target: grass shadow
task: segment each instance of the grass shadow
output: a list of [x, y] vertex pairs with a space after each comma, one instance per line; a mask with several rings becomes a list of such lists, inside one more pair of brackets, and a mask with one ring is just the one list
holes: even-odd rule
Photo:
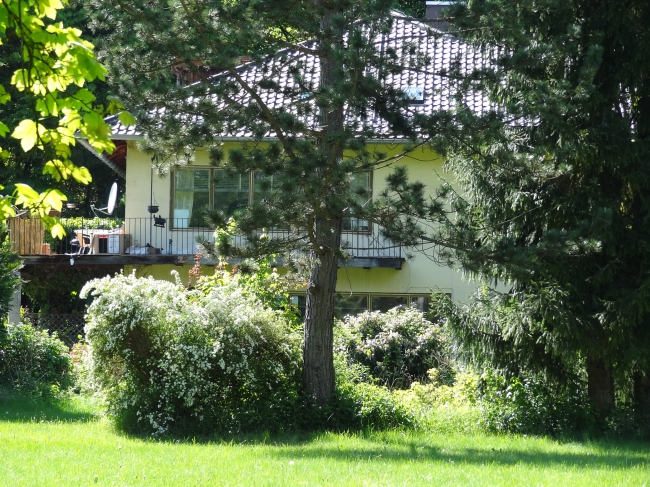
[[[380, 439], [366, 436], [357, 440], [357, 445], [351, 448], [348, 444], [338, 444], [324, 442], [299, 451], [301, 457], [339, 461], [356, 462], [374, 459], [391, 462], [431, 462], [450, 463], [462, 465], [491, 465], [510, 466], [520, 464], [542, 467], [564, 466], [591, 469], [626, 469], [638, 466], [648, 466], [650, 462], [650, 451], [648, 442], [632, 440], [574, 442], [578, 445], [588, 446], [587, 451], [579, 452], [555, 452], [533, 447], [526, 449], [517, 446], [494, 448], [491, 436], [477, 437], [473, 447], [462, 447], [456, 444], [451, 437], [449, 442], [443, 437], [430, 441], [424, 435], [422, 442], [412, 440]], [[273, 450], [271, 454], [291, 460], [296, 457], [296, 451], [290, 448]]]
[[45, 397], [37, 397], [15, 393], [0, 392], [0, 422], [18, 422], [22, 423], [29, 422], [86, 422], [99, 420], [100, 416], [98, 409], [91, 401], [76, 397], [49, 398]]

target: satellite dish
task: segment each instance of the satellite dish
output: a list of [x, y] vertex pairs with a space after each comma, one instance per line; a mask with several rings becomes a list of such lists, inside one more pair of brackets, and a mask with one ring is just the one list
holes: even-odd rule
[[114, 182], [111, 188], [108, 200], [107, 206], [103, 208], [97, 208], [93, 205], [91, 205], [91, 209], [96, 216], [100, 216], [95, 212], [99, 211], [104, 214], [110, 216], [114, 211], [117, 199], [118, 189], [117, 182]]
[[117, 197], [118, 190], [117, 183], [118, 182], [114, 182], [111, 188], [108, 201], [107, 209], [107, 213], [110, 215], [112, 214], [115, 208]]

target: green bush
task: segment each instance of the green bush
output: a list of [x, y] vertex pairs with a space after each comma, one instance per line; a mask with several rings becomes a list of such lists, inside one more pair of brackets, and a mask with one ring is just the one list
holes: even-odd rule
[[72, 383], [71, 372], [71, 360], [67, 346], [55, 336], [50, 336], [47, 331], [39, 330], [28, 324], [0, 326], [0, 386], [20, 392], [33, 393], [39, 395], [49, 395], [69, 388]]
[[561, 435], [592, 430], [594, 425], [590, 424], [593, 419], [585, 385], [577, 380], [568, 380], [561, 384], [551, 384], [540, 377], [533, 376], [515, 377], [505, 377], [492, 371], [487, 371], [482, 375], [478, 385], [478, 392], [482, 423], [488, 431], [528, 434], [542, 434]]
[[89, 282], [82, 291], [82, 297], [92, 292], [95, 298], [88, 311], [87, 337], [91, 347], [94, 365], [93, 373], [105, 394], [109, 412], [123, 429], [157, 434], [197, 434], [211, 432], [234, 432], [291, 427], [298, 419], [300, 372], [300, 337], [287, 323], [280, 313], [265, 307], [253, 296], [242, 291], [235, 282], [211, 287], [207, 292], [189, 291], [178, 284], [120, 275]]
[[75, 392], [84, 395], [91, 396], [100, 392], [100, 388], [93, 374], [94, 362], [90, 347], [84, 339], [72, 345], [70, 352], [72, 364], [72, 372]]
[[302, 402], [301, 419], [300, 426], [304, 429], [317, 430], [322, 429], [342, 431], [365, 429], [410, 428], [418, 427], [419, 423], [413, 410], [395, 393], [370, 376], [367, 367], [357, 363], [350, 364], [344, 354], [337, 352], [334, 357], [336, 381], [336, 390], [330, 402], [325, 406], [320, 407], [306, 400]]
[[345, 354], [349, 364], [358, 363], [368, 367], [370, 375], [388, 387], [406, 389], [415, 381], [427, 381], [429, 369], [436, 368], [444, 381], [453, 380], [453, 370], [449, 356], [449, 344], [446, 336], [441, 327], [428, 321], [421, 312], [413, 308], [397, 307], [385, 313], [377, 312], [366, 312], [356, 316], [347, 316], [344, 321], [337, 326], [335, 342], [335, 349]]

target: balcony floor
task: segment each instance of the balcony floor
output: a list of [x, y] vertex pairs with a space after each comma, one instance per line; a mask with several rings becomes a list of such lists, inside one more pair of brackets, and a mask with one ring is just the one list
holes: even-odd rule
[[[30, 255], [22, 256], [25, 265], [52, 266], [64, 265], [66, 264], [86, 267], [90, 266], [117, 265], [154, 265], [158, 264], [189, 265], [194, 264], [194, 257], [190, 255], [171, 255], [165, 254], [143, 255], [117, 254], [97, 254], [75, 255], [49, 254], [51, 255]], [[401, 269], [405, 259], [400, 257], [388, 258], [377, 257], [361, 258], [354, 257], [349, 261], [339, 263], [339, 267], [370, 268], [386, 268]], [[202, 259], [201, 264], [210, 266], [216, 264], [215, 260]], [[228, 259], [229, 263], [238, 263], [242, 259]], [[278, 265], [283, 265], [280, 261]], [[74, 263], [69, 262], [73, 259]]]

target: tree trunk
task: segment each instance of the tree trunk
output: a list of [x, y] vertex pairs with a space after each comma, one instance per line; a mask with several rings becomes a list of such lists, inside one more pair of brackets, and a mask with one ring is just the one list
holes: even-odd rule
[[[323, 191], [314, 202], [311, 255], [312, 261], [307, 290], [305, 321], [303, 363], [303, 385], [316, 404], [322, 405], [328, 402], [335, 388], [333, 357], [333, 339], [334, 305], [342, 223], [341, 209], [335, 189], [329, 185], [333, 174], [336, 181], [343, 157], [343, 149], [340, 138], [343, 134], [344, 113], [342, 104], [332, 101], [320, 108], [321, 131], [316, 141], [323, 156], [324, 164], [316, 170], [314, 176], [324, 183]], [[342, 49], [343, 32], [332, 28], [333, 7], [324, 0], [320, 0], [319, 5], [323, 10], [321, 25], [322, 33], [329, 33], [320, 40], [322, 52], [320, 59], [321, 68], [320, 79], [320, 89], [335, 91], [342, 67], [333, 53]]]
[[337, 251], [340, 245], [341, 227], [341, 219], [316, 223], [316, 233], [322, 251], [319, 255], [312, 249], [312, 262], [307, 289], [304, 331], [303, 374], [303, 384], [307, 392], [317, 404], [322, 405], [328, 401], [334, 391], [335, 383], [333, 359], [333, 338], [334, 302], [337, 276], [338, 260]]
[[589, 357], [586, 364], [588, 383], [588, 395], [592, 402], [599, 411], [608, 411], [614, 409], [615, 405], [614, 390], [614, 386], [611, 367], [603, 358], [593, 358]]
[[640, 370], [636, 370], [633, 375], [633, 388], [634, 402], [638, 412], [643, 412], [650, 411], [650, 376]]

